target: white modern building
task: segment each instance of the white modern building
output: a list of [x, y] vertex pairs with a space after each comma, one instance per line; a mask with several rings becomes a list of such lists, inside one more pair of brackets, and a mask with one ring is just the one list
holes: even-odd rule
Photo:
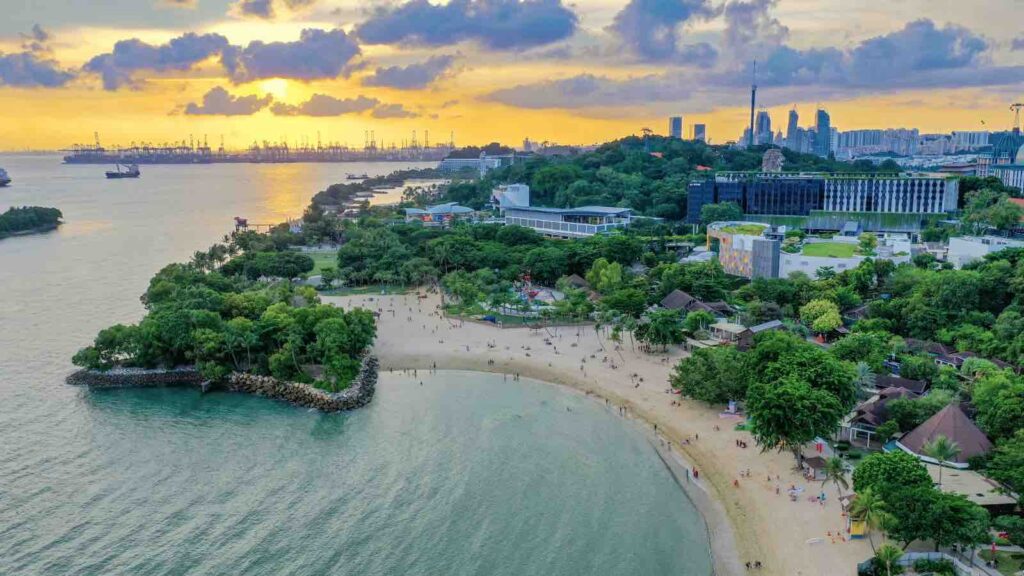
[[491, 199], [491, 203], [502, 211], [509, 207], [530, 205], [530, 189], [528, 185], [524, 184], [507, 184], [496, 187], [492, 192]]
[[988, 170], [992, 175], [1000, 179], [1003, 184], [1007, 186], [1015, 187], [1024, 191], [1024, 165], [1020, 164], [1005, 164], [1003, 165], [991, 165]]
[[950, 237], [947, 253], [947, 260], [957, 268], [959, 268], [968, 263], [983, 258], [988, 254], [998, 252], [1007, 248], [1024, 248], [1024, 241], [992, 236], [965, 236], [963, 237]]
[[632, 211], [626, 208], [595, 206], [572, 208], [531, 207], [530, 202], [530, 187], [525, 184], [509, 184], [496, 187], [492, 192], [491, 204], [498, 209], [506, 225], [516, 225], [530, 228], [543, 235], [562, 238], [573, 238], [586, 237], [608, 232], [628, 226], [632, 218]]
[[466, 170], [476, 171], [482, 176], [491, 170], [506, 166], [510, 166], [518, 161], [515, 153], [504, 155], [487, 155], [486, 152], [481, 152], [478, 158], [444, 158], [438, 165], [438, 170], [444, 173], [454, 173]]
[[916, 213], [940, 214], [956, 210], [959, 194], [957, 178], [948, 175], [914, 174], [907, 176], [833, 176], [824, 178], [824, 196], [823, 209], [827, 211], [850, 212]]
[[614, 231], [628, 226], [632, 217], [632, 210], [625, 208], [594, 206], [587, 206], [575, 208], [556, 208], [521, 206], [513, 206], [504, 209], [506, 225], [517, 225], [530, 228], [543, 235], [564, 238], [581, 238]]

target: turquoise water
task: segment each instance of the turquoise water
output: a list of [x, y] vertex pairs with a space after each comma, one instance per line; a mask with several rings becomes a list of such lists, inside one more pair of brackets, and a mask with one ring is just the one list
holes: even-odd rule
[[372, 406], [349, 414], [323, 415], [258, 398], [226, 393], [205, 395], [183, 389], [90, 391], [64, 386], [70, 355], [107, 323], [136, 320], [142, 311], [138, 298], [152, 272], [218, 239], [234, 214], [270, 218], [302, 207], [303, 198], [280, 182], [297, 182], [312, 191], [360, 167], [269, 166], [164, 167], [159, 183], [120, 189], [90, 175], [90, 167], [54, 167], [53, 158], [0, 157], [0, 163], [16, 176], [16, 188], [0, 191], [0, 210], [8, 203], [53, 205], [64, 209], [70, 224], [56, 233], [0, 241], [0, 575], [218, 575], [222, 574], [465, 575], [704, 575], [711, 572], [703, 523], [641, 433], [592, 400], [536, 381], [506, 382], [499, 376], [454, 372], [409, 377], [384, 373]]

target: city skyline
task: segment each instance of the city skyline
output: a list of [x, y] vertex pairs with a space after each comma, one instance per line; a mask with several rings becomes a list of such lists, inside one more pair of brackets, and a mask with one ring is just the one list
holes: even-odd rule
[[778, 128], [793, 105], [808, 120], [820, 104], [842, 130], [915, 127], [922, 133], [1009, 129], [1024, 73], [1024, 39], [1011, 24], [1012, 5], [990, 0], [966, 8], [913, 1], [885, 7], [842, 7], [839, 2], [820, 2], [812, 19], [803, 0], [582, 2], [572, 5], [556, 0], [461, 0], [444, 5], [420, 1], [363, 8], [352, 2], [273, 0], [155, 0], [141, 3], [119, 0], [86, 9], [65, 0], [44, 0], [18, 10], [0, 24], [0, 117], [4, 149], [57, 148], [92, 142], [95, 131], [108, 143], [183, 141], [191, 136], [238, 149], [261, 140], [325, 140], [360, 148], [369, 129], [384, 143], [400, 142], [429, 129], [433, 142], [447, 141], [453, 132], [458, 145], [531, 140], [590, 145], [650, 128], [661, 133], [669, 116], [685, 117], [684, 136], [697, 124], [707, 125], [707, 138], [717, 144], [736, 139], [748, 122], [750, 65], [758, 59], [758, 105], [774, 117]]

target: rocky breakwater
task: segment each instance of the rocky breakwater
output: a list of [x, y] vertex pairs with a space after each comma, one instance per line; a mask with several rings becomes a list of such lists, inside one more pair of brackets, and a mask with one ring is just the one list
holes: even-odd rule
[[[378, 375], [378, 361], [375, 356], [367, 355], [362, 360], [360, 370], [348, 388], [336, 393], [330, 393], [307, 384], [279, 380], [274, 377], [235, 372], [230, 375], [226, 384], [228, 390], [253, 394], [286, 401], [299, 406], [309, 407], [328, 412], [356, 409], [366, 405], [373, 399]], [[66, 378], [67, 384], [97, 388], [161, 387], [170, 386], [194, 386], [207, 390], [210, 386], [198, 371], [190, 366], [172, 369], [116, 368], [107, 371], [87, 370], [77, 370]]]
[[73, 385], [97, 388], [159, 387], [178, 386], [201, 386], [204, 380], [200, 373], [193, 367], [179, 367], [171, 369], [115, 368], [105, 371], [83, 369], [75, 371], [66, 378], [66, 383]]
[[368, 404], [373, 398], [378, 375], [378, 361], [375, 356], [367, 355], [362, 362], [360, 370], [348, 388], [336, 393], [330, 393], [307, 384], [284, 381], [268, 376], [263, 376], [244, 373], [234, 373], [230, 375], [227, 386], [229, 390], [243, 392], [286, 401], [296, 405], [313, 408], [327, 412], [332, 412], [359, 408]]

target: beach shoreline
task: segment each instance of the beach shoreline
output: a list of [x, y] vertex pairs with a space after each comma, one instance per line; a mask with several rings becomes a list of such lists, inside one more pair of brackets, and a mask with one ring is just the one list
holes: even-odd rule
[[[669, 393], [668, 376], [684, 353], [675, 349], [659, 355], [633, 351], [627, 341], [617, 346], [590, 326], [543, 329], [499, 327], [445, 317], [440, 311], [440, 297], [431, 293], [422, 299], [414, 292], [402, 295], [363, 295], [323, 297], [323, 301], [348, 308], [360, 306], [378, 312], [378, 336], [373, 351], [380, 360], [380, 370], [459, 370], [508, 374], [566, 387], [623, 408], [627, 416], [649, 434], [656, 434], [672, 448], [660, 447], [654, 437], [649, 438], [707, 523], [715, 573], [719, 576], [746, 574], [745, 563], [760, 561], [764, 567], [752, 573], [783, 576], [831, 576], [849, 573], [871, 553], [866, 541], [851, 541], [839, 535], [844, 526], [835, 492], [828, 493], [825, 505], [790, 500], [779, 486], [808, 485], [808, 493], [825, 490], [818, 482], [808, 483], [795, 470], [791, 454], [759, 453], [748, 433], [733, 430], [737, 421], [723, 416], [719, 410]], [[700, 478], [687, 491], [685, 474], [698, 469]], [[741, 438], [752, 448], [737, 448]]]

